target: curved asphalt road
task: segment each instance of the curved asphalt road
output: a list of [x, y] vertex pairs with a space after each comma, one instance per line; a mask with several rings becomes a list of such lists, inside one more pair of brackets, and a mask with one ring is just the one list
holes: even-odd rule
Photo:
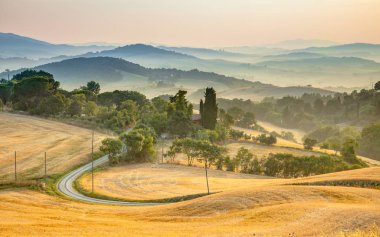
[[[128, 206], [147, 206], [160, 205], [164, 203], [153, 203], [131, 202], [115, 201], [109, 200], [99, 199], [86, 196], [80, 193], [73, 188], [73, 182], [80, 176], [84, 173], [91, 170], [92, 167], [91, 162], [87, 164], [78, 168], [62, 177], [58, 182], [57, 185], [58, 190], [65, 195], [77, 200], [94, 203], [103, 204], [108, 204]], [[108, 155], [94, 161], [94, 167], [98, 166], [107, 162], [108, 162]]]

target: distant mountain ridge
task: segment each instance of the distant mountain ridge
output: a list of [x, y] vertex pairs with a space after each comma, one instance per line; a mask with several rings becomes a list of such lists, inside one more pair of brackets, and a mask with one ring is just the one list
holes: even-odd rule
[[[160, 46], [137, 44], [102, 49], [96, 46], [96, 48], [67, 45], [56, 45], [26, 37], [1, 33], [0, 38], [0, 56], [1, 60], [0, 71], [7, 69], [17, 69], [23, 67], [31, 67], [78, 57], [107, 57], [120, 58], [140, 65], [146, 68], [158, 68], [177, 69], [187, 71], [195, 69], [207, 72], [213, 72], [237, 78], [243, 78], [248, 80], [285, 86], [313, 85], [317, 87], [338, 87], [342, 85], [349, 87], [366, 87], [380, 76], [380, 69], [377, 64], [380, 60], [380, 45], [360, 43], [322, 47], [313, 47], [292, 50], [276, 48], [254, 47], [237, 47], [220, 50], [200, 48]], [[35, 55], [42, 59], [36, 59]]]
[[88, 53], [80, 56], [86, 56], [84, 57], [93, 56], [97, 56], [120, 57], [124, 57], [145, 56], [150, 56], [148, 55], [155, 56], [170, 56], [177, 57], [190, 58], [194, 58], [196, 57], [192, 56], [160, 48], [149, 45], [143, 44], [131, 44], [133, 45], [128, 45], [108, 50], [100, 51], [102, 52]]
[[107, 49], [114, 48], [109, 46], [74, 46], [66, 44], [52, 44], [44, 41], [38, 40], [28, 37], [18, 35], [11, 33], [0, 33], [0, 56], [4, 58], [9, 57], [26, 57], [32, 59], [51, 57], [62, 55], [73, 55], [82, 54], [91, 51], [99, 51]]
[[[122, 89], [125, 88], [137, 90], [152, 96], [163, 94], [172, 93], [181, 88], [187, 90], [191, 93], [208, 86], [213, 86], [219, 91], [225, 91], [227, 96], [229, 90], [239, 91], [242, 89], [245, 93], [244, 98], [258, 99], [267, 96], [276, 96], [290, 93], [292, 91], [288, 88], [244, 80], [213, 73], [196, 70], [187, 71], [175, 69], [150, 69], [121, 59], [110, 57], [83, 57], [64, 60], [35, 67], [36, 70], [43, 70], [53, 74], [56, 79], [61, 82], [64, 88], [73, 89], [85, 84], [88, 80], [94, 80], [99, 82], [104, 90]], [[317, 88], [306, 87], [297, 89], [297, 95], [301, 95], [303, 91], [310, 91], [314, 93], [329, 94], [333, 94], [333, 92]], [[10, 71], [11, 76], [23, 70]], [[162, 84], [171, 85], [169, 88], [161, 87]], [[5, 77], [6, 73], [1, 73], [0, 77]], [[261, 90], [268, 92], [263, 94]], [[235, 96], [239, 98], [239, 93]]]
[[380, 63], [370, 60], [360, 58], [352, 57], [325, 57], [321, 57], [307, 58], [301, 59], [269, 61], [264, 61], [257, 64], [258, 65], [268, 67], [292, 71], [305, 71], [310, 72], [315, 70], [320, 71], [327, 72], [328, 70], [332, 70], [339, 71], [345, 69], [355, 70], [356, 72], [360, 72], [364, 70], [368, 71], [370, 70], [375, 71], [380, 70]]
[[196, 48], [190, 47], [180, 47], [160, 46], [156, 46], [160, 48], [167, 50], [185, 54], [194, 56], [203, 59], [214, 59], [212, 60], [220, 59], [227, 60], [235, 62], [252, 62], [259, 58], [259, 55], [244, 53], [231, 52], [227, 50], [221, 49]]
[[294, 52], [283, 54], [271, 55], [267, 55], [260, 58], [260, 61], [278, 61], [295, 60], [306, 59], [317, 58], [321, 58], [326, 56], [323, 54], [313, 53], [309, 52], [305, 52], [299, 51], [301, 52]]
[[282, 41], [277, 43], [266, 45], [264, 46], [275, 48], [281, 48], [290, 50], [307, 48], [310, 47], [327, 47], [331, 46], [338, 45], [338, 43], [332, 41], [326, 40], [316, 40], [310, 39], [312, 40], [304, 39], [296, 39], [294, 40], [290, 40]]
[[[200, 80], [203, 78], [209, 80], [214, 80], [232, 88], [255, 85], [254, 82], [249, 81], [226, 76], [210, 72], [203, 72], [195, 69], [193, 70], [187, 71], [175, 69], [156, 69], [146, 68], [137, 64], [119, 58], [107, 57], [82, 57], [78, 58], [67, 59], [59, 62], [55, 62], [42, 65], [32, 68], [38, 70], [44, 70], [54, 74], [57, 79], [67, 83], [67, 79], [73, 79], [79, 83], [83, 83], [90, 78], [96, 79], [101, 82], [114, 81], [122, 80], [122, 76], [121, 72], [125, 72], [141, 76], [146, 77], [152, 80], [169, 80], [175, 78], [187, 78]], [[25, 69], [21, 69], [9, 72], [11, 76]], [[4, 76], [6, 73], [0, 73], [0, 76]]]
[[297, 49], [292, 52], [304, 52], [324, 54], [329, 56], [346, 57], [358, 57], [366, 59], [374, 60], [380, 62], [380, 44], [358, 43], [348, 44], [338, 45], [326, 47], [311, 47], [303, 49]]

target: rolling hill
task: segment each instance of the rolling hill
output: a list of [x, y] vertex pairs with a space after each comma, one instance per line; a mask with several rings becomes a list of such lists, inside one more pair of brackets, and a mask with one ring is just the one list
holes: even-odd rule
[[[91, 142], [91, 130], [77, 127], [62, 123], [30, 116], [0, 112], [0, 156], [5, 158], [0, 160], [0, 184], [14, 181], [14, 165], [13, 160], [14, 152], [17, 151], [18, 180], [23, 180], [33, 178], [43, 177], [44, 173], [43, 161], [44, 157], [44, 152], [47, 152], [47, 171], [49, 175], [57, 174], [61, 173], [78, 165], [89, 161], [91, 149], [89, 149]], [[99, 147], [101, 140], [108, 136], [106, 134], [95, 132], [95, 148]]]
[[[189, 70], [196, 69], [209, 72], [214, 72], [236, 77], [242, 77], [243, 74], [249, 74], [258, 67], [252, 64], [244, 62], [235, 62], [223, 60], [223, 58], [211, 59], [202, 59], [191, 55], [185, 54], [183, 49], [177, 52], [176, 53], [175, 48], [168, 48], [164, 49], [150, 45], [140, 44], [136, 44], [132, 45], [128, 45], [109, 50], [93, 53], [87, 53], [79, 56], [84, 57], [112, 57], [121, 58], [131, 62], [139, 64], [145, 67], [156, 68], [174, 68], [182, 70]], [[185, 50], [189, 53], [190, 50]]]
[[366, 59], [373, 60], [380, 62], [380, 44], [355, 43], [351, 44], [347, 44], [325, 47], [312, 47], [301, 49], [294, 50], [294, 52], [304, 52], [324, 54], [329, 56], [344, 57], [358, 57]]
[[22, 57], [16, 57], [4, 58], [0, 57], [0, 72], [7, 70], [5, 69], [14, 70], [18, 69], [21, 67], [32, 67], [38, 65], [38, 64], [37, 60], [34, 60]]
[[[60, 81], [63, 88], [68, 89], [73, 89], [85, 84], [88, 80], [93, 80], [97, 81], [101, 84], [103, 91], [120, 89], [131, 90], [136, 90], [151, 96], [157, 96], [163, 94], [173, 94], [179, 89], [185, 89], [192, 93], [209, 86], [213, 86], [218, 91], [230, 96], [230, 92], [236, 92], [235, 97], [240, 97], [239, 93], [244, 91], [243, 98], [260, 99], [266, 96], [272, 96], [277, 97], [290, 94], [301, 95], [305, 92], [327, 94], [332, 94], [333, 92], [316, 88], [304, 87], [296, 88], [282, 87], [239, 79], [214, 73], [192, 70], [187, 71], [174, 69], [153, 69], [144, 67], [121, 59], [109, 57], [92, 57], [88, 58], [75, 58], [47, 64], [35, 67], [34, 69], [47, 71], [53, 74], [56, 80]], [[23, 70], [10, 71], [11, 76]], [[0, 77], [7, 77], [4, 72]], [[191, 97], [197, 101], [198, 97]]]
[[[2, 186], [0, 190], [0, 236], [124, 236], [126, 232], [130, 236], [233, 236], [378, 236], [380, 232], [380, 193], [378, 189], [380, 178], [379, 166], [306, 177], [284, 179], [215, 170], [208, 170], [211, 194], [190, 200], [156, 206], [123, 206], [96, 204], [75, 201], [57, 194], [54, 190], [55, 183], [44, 184], [37, 179], [30, 179], [31, 186], [22, 187], [25, 183], [19, 182], [18, 187]], [[43, 177], [43, 152], [47, 150], [49, 155], [48, 175], [57, 174], [48, 178], [53, 180], [79, 163], [90, 161], [90, 144], [91, 130], [84, 129], [40, 118], [0, 112], [1, 157], [12, 157], [8, 159], [2, 159], [0, 164], [3, 169], [3, 174], [9, 174], [9, 178], [13, 180], [13, 150], [21, 151], [19, 172], [25, 170], [33, 177]], [[166, 164], [145, 163], [98, 169], [95, 174], [95, 194], [100, 194], [127, 199], [144, 200], [167, 197], [176, 197], [188, 194], [204, 193], [206, 189], [204, 168]], [[86, 174], [79, 181], [82, 187], [91, 190], [90, 176]], [[102, 134], [96, 134], [97, 141], [101, 140]], [[8, 126], [11, 122], [15, 126]]]
[[[110, 46], [79, 46], [50, 44], [46, 42], [12, 34], [0, 33], [0, 52], [1, 62], [0, 71], [7, 68], [14, 69], [26, 67], [32, 67], [79, 57], [107, 57], [120, 58], [148, 68], [174, 68], [187, 71], [195, 69], [207, 72], [213, 72], [232, 77], [289, 87], [303, 87], [310, 85], [321, 88], [326, 87], [367, 87], [380, 77], [380, 64], [374, 61], [380, 62], [380, 45], [361, 43], [323, 47], [313, 47], [293, 50], [267, 47], [243, 47], [227, 48], [219, 50], [202, 48], [158, 46], [139, 44], [130, 45], [114, 48]], [[103, 78], [108, 76], [108, 72], [99, 72], [94, 78]], [[111, 81], [116, 77], [122, 78], [122, 76], [116, 76], [119, 72], [112, 71]], [[187, 84], [193, 86], [190, 80]], [[117, 88], [117, 84], [112, 87]]]
[[248, 63], [252, 63], [256, 61], [260, 57], [259, 55], [243, 53], [230, 52], [226, 50], [222, 49], [217, 49], [219, 50], [213, 49], [203, 48], [181, 47], [158, 46], [159, 48], [167, 50], [185, 54], [197, 57], [203, 59], [215, 60], [220, 59], [228, 61], [237, 62]]
[[[290, 59], [284, 60], [264, 61], [257, 64], [258, 65], [270, 68], [278, 69], [296, 72], [305, 72], [314, 73], [312, 72], [323, 73], [350, 74], [357, 73], [376, 72], [380, 71], [380, 63], [375, 62], [375, 61], [352, 57], [319, 57], [315, 54], [305, 53], [297, 53], [297, 57], [294, 58], [306, 57], [303, 59]], [[288, 54], [289, 57], [293, 56]]]
[[[258, 58], [241, 57], [239, 61], [249, 60], [246, 62], [240, 62], [231, 60], [232, 55], [249, 55], [251, 54], [236, 53], [206, 49], [165, 47], [167, 48], [159, 48], [149, 45], [136, 44], [138, 45], [130, 45], [100, 52], [84, 54], [83, 57], [94, 57], [98, 56], [117, 57], [139, 64], [145, 67], [158, 68], [176, 68], [182, 70], [191, 70], [195, 68], [202, 71], [215, 72], [233, 77], [242, 78], [253, 81], [257, 81], [285, 86], [305, 86], [310, 84], [317, 87], [338, 86], [345, 84], [349, 87], [362, 86], [366, 86], [370, 85], [372, 80], [380, 74], [380, 64], [370, 60], [351, 56], [337, 56], [331, 55], [327, 52], [323, 52], [293, 51], [289, 53], [275, 54], [266, 57]], [[326, 49], [339, 46], [321, 48]], [[209, 59], [217, 57], [219, 59]]]
[[274, 55], [267, 55], [260, 58], [260, 61], [279, 61], [298, 60], [304, 59], [321, 58], [325, 56], [323, 54], [304, 52], [292, 52], [290, 53]]
[[301, 49], [311, 47], [327, 47], [337, 45], [337, 43], [332, 41], [325, 40], [301, 39], [297, 39], [293, 40], [289, 40], [283, 41], [277, 43], [266, 45], [268, 47], [277, 48], [290, 49], [288, 50], [297, 49]]
[[11, 33], [0, 33], [0, 56], [4, 58], [9, 57], [18, 57], [34, 59], [52, 57], [62, 55], [74, 55], [81, 54], [92, 51], [98, 51], [113, 48], [112, 46], [74, 46], [66, 44], [53, 44], [43, 41], [34, 39], [27, 37], [22, 36]]

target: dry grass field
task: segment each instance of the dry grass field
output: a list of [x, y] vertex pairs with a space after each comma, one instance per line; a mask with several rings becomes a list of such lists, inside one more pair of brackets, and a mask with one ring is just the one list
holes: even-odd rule
[[[281, 185], [281, 182], [288, 182], [292, 180], [279, 180], [261, 179], [231, 174], [225, 174], [226, 179], [222, 181], [221, 174], [214, 174], [216, 180], [210, 185], [216, 185], [219, 178], [219, 188], [224, 185], [226, 191], [187, 201], [159, 206], [151, 207], [125, 207], [87, 204], [74, 202], [37, 192], [22, 189], [0, 191], [0, 236], [7, 236], [148, 236], [332, 236], [380, 236], [380, 191], [376, 189], [347, 187], [317, 186], [303, 186]], [[148, 175], [144, 181], [152, 183], [160, 180], [162, 174], [171, 170], [178, 173], [184, 169], [165, 168], [159, 175], [151, 175], [148, 167], [133, 167], [144, 171]], [[348, 178], [352, 175], [360, 178], [367, 176], [368, 170], [379, 178], [379, 168], [369, 168], [365, 169], [346, 172], [344, 176]], [[130, 193], [154, 187], [155, 185], [134, 188]], [[184, 182], [175, 185], [182, 190], [189, 186]], [[172, 189], [173, 185], [165, 183], [160, 189]], [[174, 179], [180, 179], [185, 175], [179, 174]], [[339, 172], [330, 176], [341, 176]], [[193, 170], [198, 168], [186, 167]], [[139, 180], [144, 180], [142, 175]], [[151, 172], [156, 170], [152, 167]]]
[[303, 150], [295, 148], [290, 147], [272, 146], [262, 145], [256, 144], [252, 142], [246, 142], [244, 141], [240, 142], [232, 142], [226, 145], [230, 157], [234, 157], [237, 153], [241, 146], [249, 150], [259, 159], [266, 157], [271, 153], [273, 154], [278, 153], [287, 153], [292, 154], [296, 156], [309, 156], [313, 155], [317, 156], [321, 154], [320, 153], [311, 151]]
[[[298, 142], [300, 137], [303, 134], [302, 131], [295, 130], [283, 129], [269, 123], [266, 123], [260, 122], [260, 126], [261, 125], [265, 128], [270, 131], [275, 131], [279, 133], [281, 133], [281, 131], [291, 131], [295, 133], [293, 134], [298, 134], [298, 138], [296, 135], [297, 142], [286, 140], [282, 138], [277, 138], [277, 143], [273, 145], [276, 147], [282, 147], [298, 149], [303, 149], [303, 145], [302, 144]], [[233, 127], [234, 129], [242, 131], [248, 135], [257, 136], [261, 134], [261, 132], [255, 131], [255, 130], [237, 127]], [[327, 149], [323, 149], [319, 147], [314, 147], [313, 150], [314, 152], [330, 154], [340, 154], [336, 152], [337, 151]], [[380, 161], [374, 160], [367, 157], [359, 156], [357, 156], [361, 159], [366, 162], [370, 165], [380, 165]]]
[[[149, 200], [169, 198], [203, 193], [207, 192], [205, 178], [205, 172], [203, 168], [185, 166], [181, 165], [167, 164], [136, 164], [109, 168], [95, 173], [95, 193], [115, 198], [134, 200]], [[371, 167], [369, 168], [361, 169], [293, 179], [284, 179], [230, 172], [214, 170], [208, 170], [210, 191], [213, 192], [221, 192], [244, 188], [249, 189], [253, 187], [264, 186], [266, 187], [275, 185], [294, 184], [337, 181], [375, 181], [380, 182], [380, 167]], [[81, 188], [89, 192], [91, 191], [91, 174], [85, 174], [78, 182]]]
[[[295, 142], [283, 139], [284, 138], [277, 138], [277, 143], [273, 145], [275, 146], [286, 147], [296, 148], [299, 149], [303, 149], [303, 145], [300, 143]], [[233, 129], [239, 130], [244, 132], [245, 133], [249, 135], [256, 136], [257, 136], [263, 133], [255, 130], [238, 127], [234, 126]], [[277, 132], [279, 132], [278, 130]]]
[[[183, 165], [167, 164], [136, 164], [109, 168], [95, 173], [95, 192], [99, 194], [111, 197], [118, 198], [136, 200], [149, 200], [169, 198], [203, 193], [207, 193], [205, 178], [205, 172], [203, 168], [193, 167]], [[261, 185], [265, 183], [272, 183], [277, 180], [269, 177], [214, 170], [208, 170], [210, 190], [212, 192], [219, 192], [234, 189], [243, 185]], [[85, 174], [79, 181], [79, 185], [87, 191], [91, 191], [91, 174]], [[259, 184], [256, 179], [265, 180]]]
[[[40, 177], [44, 175], [44, 152], [47, 151], [47, 171], [48, 175], [61, 173], [77, 165], [88, 161], [91, 150], [91, 139], [92, 131], [86, 129], [44, 119], [23, 115], [4, 113], [0, 113], [0, 182], [6, 182], [13, 181], [14, 165], [14, 151], [17, 151], [17, 164], [18, 178], [21, 179]], [[106, 135], [95, 132], [95, 146], [97, 147], [101, 141]]]
[[281, 134], [282, 131], [287, 132], [292, 132], [294, 135], [295, 140], [299, 143], [302, 143], [302, 140], [306, 133], [303, 131], [299, 129], [291, 129], [283, 128], [267, 122], [263, 121], [258, 121], [258, 124], [268, 131], [270, 132], [275, 131], [280, 134]]
[[[380, 166], [297, 179], [281, 179], [212, 170], [209, 171], [211, 192], [216, 192], [211, 195], [181, 202], [150, 207], [130, 207], [81, 203], [57, 196], [22, 188], [0, 189], [0, 236], [172, 236], [343, 236], [380, 236], [380, 190], [372, 188], [334, 186], [290, 185], [297, 184], [346, 180], [364, 180], [380, 182]], [[28, 174], [32, 176], [31, 170], [39, 171], [40, 153], [47, 149], [49, 154], [59, 154], [48, 158], [56, 165], [49, 167], [48, 171], [58, 173], [86, 160], [90, 131], [55, 122], [27, 116], [4, 114], [0, 114], [1, 157], [7, 157], [15, 149], [20, 150], [20, 167], [24, 167]], [[95, 191], [102, 194], [127, 199], [155, 199], [173, 197], [206, 192], [204, 169], [170, 164], [138, 164], [105, 169], [95, 173], [96, 181]], [[85, 188], [89, 189], [89, 178], [86, 174], [79, 182]], [[1, 171], [7, 173], [13, 169], [1, 160]], [[21, 150], [25, 150], [26, 155], [21, 157]], [[11, 128], [6, 124], [13, 124]], [[102, 135], [97, 134], [99, 140]]]

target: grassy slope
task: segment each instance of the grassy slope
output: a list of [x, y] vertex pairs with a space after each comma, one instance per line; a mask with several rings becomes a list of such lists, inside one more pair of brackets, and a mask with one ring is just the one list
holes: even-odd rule
[[[183, 202], [153, 207], [126, 207], [99, 205], [94, 205], [72, 202], [32, 191], [24, 190], [4, 190], [0, 192], [0, 213], [1, 221], [0, 234], [5, 236], [28, 235], [41, 236], [45, 235], [118, 236], [125, 236], [126, 232], [130, 236], [202, 236], [207, 235], [228, 236], [288, 236], [293, 233], [297, 236], [333, 236], [349, 232], [346, 236], [378, 236], [380, 229], [374, 225], [380, 226], [380, 191], [375, 189], [346, 187], [316, 186], [300, 186], [282, 185], [274, 183], [268, 184], [268, 179], [256, 179], [251, 184], [243, 177], [233, 177], [224, 181], [235, 187], [223, 192], [200, 198]], [[345, 172], [345, 177], [355, 176], [361, 178], [369, 173], [374, 174], [379, 180], [379, 168], [374, 168]], [[232, 183], [235, 178], [241, 180], [240, 187]], [[330, 178], [341, 175], [340, 173], [330, 174]], [[257, 185], [262, 181], [264, 185]]]
[[[302, 186], [282, 185], [297, 182], [312, 182], [341, 179], [372, 180], [379, 181], [379, 166], [365, 169], [349, 171], [299, 179], [272, 179], [232, 173], [211, 171], [211, 191], [215, 191], [217, 187], [223, 192], [183, 202], [153, 207], [125, 207], [79, 203], [34, 191], [19, 188], [0, 190], [0, 236], [126, 236], [202, 236], [206, 235], [227, 236], [288, 236], [292, 234], [299, 236], [322, 236], [341, 235], [349, 231], [345, 236], [380, 236], [379, 226], [369, 230], [374, 225], [380, 226], [380, 190], [374, 189], [347, 187], [315, 186]], [[120, 169], [118, 180], [131, 185], [138, 195], [145, 191], [146, 195], [155, 195], [155, 189], [160, 188], [162, 193], [204, 189], [203, 169], [191, 167], [149, 167], [135, 167], [135, 172], [128, 172], [129, 167], [119, 167], [114, 169]], [[40, 130], [45, 131], [53, 125], [44, 126], [39, 122], [33, 122], [35, 118], [21, 116], [23, 120], [16, 124], [17, 117], [12, 117], [12, 121], [21, 131], [10, 131], [14, 140], [9, 145], [32, 144], [27, 147], [32, 151], [44, 145], [46, 141], [55, 141], [52, 137], [64, 138], [68, 130], [62, 123], [48, 134], [43, 133], [37, 147], [35, 141], [35, 132]], [[65, 150], [76, 149], [79, 143], [66, 144]], [[75, 128], [70, 135], [74, 140], [80, 128]], [[72, 166], [65, 160], [59, 160], [63, 165]], [[59, 142], [71, 140], [67, 138]]]
[[[114, 167], [95, 173], [95, 192], [104, 195], [116, 198], [122, 198], [138, 200], [156, 199], [169, 198], [207, 192], [204, 174], [204, 169], [200, 168], [179, 165], [167, 164], [154, 165], [150, 164], [139, 164], [137, 165], [131, 165]], [[268, 177], [251, 175], [213, 170], [209, 170], [210, 184], [210, 192], [217, 192], [229, 190], [245, 185], [251, 185], [257, 183], [255, 179], [268, 179], [269, 182], [273, 182], [274, 179]], [[79, 184], [84, 190], [91, 191], [91, 175], [86, 173], [79, 181]]]
[[[17, 168], [19, 180], [42, 177], [44, 173], [44, 152], [47, 151], [47, 171], [48, 175], [58, 174], [77, 165], [88, 161], [91, 150], [91, 135], [92, 131], [86, 129], [44, 119], [23, 115], [4, 113], [0, 113], [0, 182], [7, 182], [13, 181], [14, 163], [14, 151], [17, 151]], [[102, 139], [107, 135], [95, 133], [95, 146], [97, 147]]]
[[[303, 145], [299, 142], [299, 138], [302, 134], [297, 130], [283, 129], [269, 123], [260, 123], [258, 124], [263, 125], [263, 127], [269, 131], [275, 131], [279, 133], [281, 133], [281, 131], [290, 131], [299, 134], [295, 136], [297, 140], [297, 142], [295, 142], [287, 140], [281, 138], [277, 138], [277, 143], [273, 145], [279, 147], [284, 147], [298, 149], [303, 149]], [[247, 134], [254, 136], [258, 136], [262, 133], [255, 130], [237, 127], [233, 127], [233, 128], [238, 130], [243, 131]], [[370, 165], [376, 165], [376, 166], [380, 165], [380, 161], [374, 160], [367, 157], [359, 156], [358, 157]], [[319, 147], [314, 147], [313, 150], [314, 152], [321, 153], [332, 154], [336, 154], [336, 151], [327, 149], [323, 149]]]
[[[202, 168], [184, 166], [169, 164], [154, 165], [150, 164], [139, 164], [137, 165], [131, 165], [115, 167], [105, 169], [95, 173], [95, 193], [114, 198], [134, 200], [147, 200], [168, 198], [203, 193], [207, 191], [205, 182], [204, 169]], [[378, 188], [380, 185], [380, 167], [372, 167], [370, 168], [362, 169], [308, 177], [293, 179], [283, 179], [261, 176], [214, 170], [209, 170], [209, 183], [211, 192], [221, 192], [244, 188], [248, 189], [253, 187], [262, 186], [268, 186], [290, 184], [321, 183], [329, 186], [332, 182], [345, 181], [348, 185], [359, 186], [355, 184], [350, 184], [354, 181], [373, 182]], [[91, 177], [88, 173], [81, 177], [77, 183], [81, 190], [91, 192]]]

